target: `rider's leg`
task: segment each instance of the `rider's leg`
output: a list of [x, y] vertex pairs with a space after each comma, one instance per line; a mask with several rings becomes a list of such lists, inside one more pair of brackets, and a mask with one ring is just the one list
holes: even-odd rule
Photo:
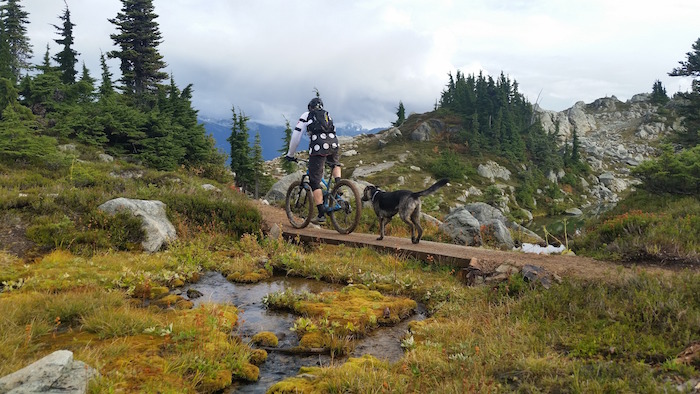
[[329, 163], [332, 167], [332, 169], [331, 173], [333, 178], [336, 183], [340, 180], [341, 176], [341, 165], [339, 159], [339, 153], [337, 149], [334, 152], [329, 155], [327, 159]]
[[314, 202], [318, 211], [318, 219], [324, 218], [325, 212], [323, 204], [323, 193], [321, 189], [320, 183], [323, 175], [323, 171], [325, 163], [325, 156], [314, 156], [309, 156], [309, 183], [313, 191]]

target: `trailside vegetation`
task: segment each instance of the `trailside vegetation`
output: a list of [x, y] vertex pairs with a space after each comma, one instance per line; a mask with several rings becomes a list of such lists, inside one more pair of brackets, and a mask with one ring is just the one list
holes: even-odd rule
[[[74, 37], [80, 27], [72, 23], [70, 10], [67, 5], [56, 26], [58, 50], [54, 52], [48, 45], [41, 64], [32, 66], [26, 63], [32, 52], [25, 32], [29, 17], [17, 0], [8, 0], [0, 8], [0, 55], [1, 101], [4, 136], [18, 134], [17, 138], [3, 139], [2, 150], [9, 154], [0, 156], [2, 163], [19, 165], [39, 161], [42, 157], [59, 156], [55, 149], [58, 144], [79, 143], [115, 156], [141, 162], [150, 167], [166, 171], [181, 167], [193, 169], [204, 174], [222, 174], [226, 156], [217, 150], [213, 139], [197, 121], [197, 112], [191, 104], [193, 89], [191, 84], [182, 88], [163, 70], [166, 65], [157, 48], [162, 41], [152, 0], [122, 0], [122, 10], [111, 20], [118, 32], [110, 35], [117, 49], [101, 54], [99, 86], [83, 63], [82, 73], [76, 68], [79, 53], [74, 47]], [[115, 82], [105, 59], [119, 59], [121, 75]], [[68, 165], [65, 160], [52, 165]], [[33, 72], [25, 74], [20, 73], [29, 69]], [[46, 144], [47, 138], [54, 142]]]
[[[653, 261], [696, 264], [700, 263], [700, 244], [697, 239], [700, 232], [700, 134], [700, 82], [695, 79], [690, 92], [678, 93], [681, 104], [678, 109], [684, 128], [668, 138], [667, 144], [661, 146], [659, 157], [644, 162], [632, 170], [632, 174], [641, 180], [637, 190], [610, 211], [588, 225], [583, 237], [575, 241], [572, 247], [577, 253], [590, 255], [602, 258], [629, 261]], [[693, 52], [687, 52], [687, 61], [680, 61], [681, 66], [672, 70], [668, 75], [700, 77], [700, 38], [693, 44]], [[652, 98], [659, 103], [664, 103], [666, 93], [658, 80], [654, 85]]]

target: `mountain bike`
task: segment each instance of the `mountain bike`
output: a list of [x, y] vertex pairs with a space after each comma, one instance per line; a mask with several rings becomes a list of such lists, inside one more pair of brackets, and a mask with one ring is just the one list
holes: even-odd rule
[[[336, 183], [332, 176], [331, 171], [328, 171], [328, 179], [321, 178], [321, 189], [323, 193], [323, 204], [335, 230], [342, 234], [349, 234], [355, 229], [360, 220], [362, 204], [360, 194], [355, 185], [346, 179], [342, 179]], [[314, 214], [315, 204], [309, 180], [309, 172], [308, 167], [301, 179], [293, 182], [287, 190], [285, 201], [285, 210], [291, 225], [295, 228], [304, 228], [309, 224]], [[308, 160], [296, 159], [296, 163], [308, 164]]]

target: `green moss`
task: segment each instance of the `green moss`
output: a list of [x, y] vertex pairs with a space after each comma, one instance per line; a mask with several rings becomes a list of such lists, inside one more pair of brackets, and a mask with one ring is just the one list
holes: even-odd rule
[[264, 349], [253, 349], [251, 353], [249, 361], [253, 364], [258, 366], [265, 362], [267, 360], [268, 354]]
[[278, 339], [274, 333], [266, 331], [255, 334], [251, 339], [251, 343], [259, 346], [274, 347], [278, 347]]
[[239, 379], [251, 382], [257, 381], [259, 378], [259, 369], [257, 366], [250, 363], [243, 363], [238, 370], [234, 372], [233, 376]]
[[176, 309], [191, 309], [194, 305], [194, 303], [190, 301], [185, 299], [181, 296], [173, 294], [170, 294], [159, 299], [152, 301], [151, 305], [157, 306], [163, 308], [167, 308], [172, 307]]

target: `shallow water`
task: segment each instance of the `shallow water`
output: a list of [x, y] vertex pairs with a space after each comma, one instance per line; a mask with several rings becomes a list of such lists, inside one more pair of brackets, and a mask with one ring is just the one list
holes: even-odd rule
[[[218, 272], [204, 273], [199, 282], [187, 286], [180, 290], [184, 295], [189, 288], [200, 291], [204, 295], [191, 301], [197, 306], [203, 302], [235, 305], [239, 310], [239, 321], [237, 333], [244, 341], [248, 341], [255, 334], [262, 331], [270, 331], [279, 338], [279, 348], [290, 348], [298, 345], [298, 338], [290, 329], [298, 317], [291, 313], [268, 310], [262, 302], [264, 296], [271, 293], [284, 291], [288, 289], [297, 292], [307, 291], [312, 293], [339, 290], [344, 286], [309, 279], [286, 277], [275, 277], [269, 280], [253, 284], [240, 284], [230, 282]], [[276, 351], [269, 351], [267, 361], [260, 366], [260, 378], [258, 382], [233, 387], [226, 393], [265, 393], [267, 389], [275, 383], [288, 377], [295, 376], [301, 366], [325, 366], [344, 361], [344, 359], [331, 360], [330, 355], [293, 355]], [[402, 358], [403, 352], [400, 343], [410, 321], [425, 319], [425, 309], [419, 306], [417, 313], [395, 326], [379, 328], [366, 337], [356, 342], [356, 347], [350, 356], [355, 357], [370, 354], [378, 358], [392, 362]]]

